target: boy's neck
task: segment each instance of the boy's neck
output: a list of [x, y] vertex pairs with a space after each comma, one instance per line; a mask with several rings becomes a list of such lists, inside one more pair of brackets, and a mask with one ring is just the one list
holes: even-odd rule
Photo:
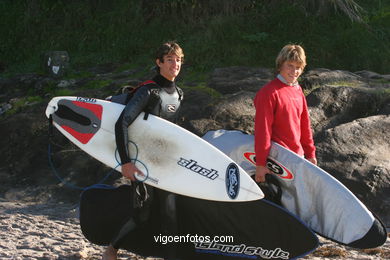
[[287, 85], [292, 86], [297, 86], [299, 85], [298, 81], [294, 82], [295, 83], [290, 83], [286, 81], [284, 77], [280, 74], [278, 74], [277, 77], [280, 81]]

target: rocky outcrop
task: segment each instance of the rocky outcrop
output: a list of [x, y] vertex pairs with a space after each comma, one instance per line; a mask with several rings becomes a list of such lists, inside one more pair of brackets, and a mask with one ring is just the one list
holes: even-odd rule
[[[345, 71], [333, 71], [326, 69], [317, 69], [306, 72], [302, 77], [302, 84], [306, 92], [316, 142], [319, 165], [333, 175], [351, 189], [362, 201], [385, 221], [390, 228], [390, 203], [389, 198], [390, 190], [390, 81], [389, 76], [367, 71], [354, 73]], [[53, 175], [47, 160], [47, 146], [48, 142], [47, 121], [44, 115], [45, 108], [52, 95], [62, 94], [103, 98], [111, 94], [124, 85], [135, 85], [150, 77], [151, 73], [142, 77], [135, 77], [140, 70], [128, 70], [117, 72], [119, 66], [115, 63], [90, 69], [88, 76], [75, 79], [62, 79], [33, 74], [20, 75], [9, 79], [0, 79], [0, 133], [4, 138], [0, 138], [0, 180], [3, 184], [0, 188], [0, 193], [4, 197], [8, 190], [22, 189], [36, 187], [36, 192], [67, 195], [77, 199], [68, 189], [59, 188], [58, 181]], [[256, 92], [273, 77], [272, 70], [268, 69], [240, 67], [219, 68], [212, 72], [205, 88], [196, 88], [194, 83], [188, 84], [183, 79], [179, 85], [184, 89], [185, 100], [183, 104], [179, 124], [200, 136], [212, 129], [239, 129], [253, 134], [254, 124], [253, 119], [255, 112], [253, 101]], [[66, 139], [59, 134], [54, 138], [57, 145], [53, 150], [53, 160], [58, 171], [68, 182], [83, 186], [99, 181], [109, 170], [86, 155], [75, 151], [75, 147], [69, 145]], [[114, 173], [109, 181], [113, 181], [119, 176]], [[34, 100], [28, 96], [40, 97]]]
[[318, 69], [313, 69], [306, 72], [303, 76], [300, 81], [302, 87], [307, 90], [311, 90], [317, 87], [325, 85], [341, 85], [345, 83], [356, 85], [364, 84], [364, 79], [363, 77], [351, 72], [340, 70], [331, 70], [323, 68], [316, 68]]
[[389, 226], [390, 220], [390, 143], [390, 115], [378, 115], [362, 118], [325, 130], [321, 139], [317, 141], [317, 154], [321, 167], [330, 173], [344, 184], [368, 206], [374, 212], [379, 214], [384, 222]]
[[235, 93], [239, 91], [250, 91], [255, 92], [274, 77], [273, 71], [270, 69], [259, 68], [239, 67], [230, 67], [226, 68], [219, 68], [215, 69], [212, 73], [209, 81], [208, 86], [214, 89], [223, 94], [230, 94]]
[[243, 131], [251, 133], [254, 129], [254, 124], [253, 120], [255, 113], [253, 104], [253, 100], [255, 93], [253, 92], [240, 91], [236, 93], [227, 95], [224, 96], [214, 103], [209, 105], [203, 115], [200, 119], [190, 120], [191, 131], [201, 136], [210, 130], [221, 129], [239, 129]]
[[353, 120], [379, 114], [388, 114], [386, 108], [390, 102], [389, 96], [384, 93], [384, 89], [377, 88], [372, 89], [365, 87], [333, 86], [324, 85], [313, 90], [307, 97], [307, 102], [310, 109], [310, 113], [312, 125], [316, 134], [320, 134], [322, 131]]

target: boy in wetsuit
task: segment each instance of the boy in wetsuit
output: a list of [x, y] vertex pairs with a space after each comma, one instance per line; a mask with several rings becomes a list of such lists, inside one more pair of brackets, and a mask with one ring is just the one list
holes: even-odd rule
[[[115, 126], [115, 130], [116, 142], [121, 161], [121, 172], [123, 176], [129, 179], [133, 182], [133, 187], [136, 187], [136, 175], [144, 175], [131, 160], [131, 156], [128, 149], [128, 127], [136, 118], [142, 112], [149, 113], [163, 118], [172, 122], [176, 121], [183, 96], [182, 90], [177, 87], [174, 80], [179, 74], [183, 60], [184, 54], [180, 46], [174, 42], [166, 42], [157, 51], [155, 60], [157, 67], [158, 75], [138, 88], [134, 95], [129, 101], [118, 119]], [[122, 239], [138, 225], [147, 220], [149, 209], [143, 209], [141, 204], [133, 206], [138, 209], [135, 214], [143, 217], [131, 218], [122, 228], [105, 251], [103, 255], [103, 260], [117, 259], [117, 252], [120, 246]], [[162, 216], [162, 232], [169, 233], [176, 233], [176, 222], [175, 195], [171, 193], [157, 189], [155, 189], [156, 197], [158, 197], [161, 203], [160, 212]], [[175, 249], [168, 251], [168, 257], [174, 257]], [[152, 188], [143, 186], [146, 192], [153, 192]]]

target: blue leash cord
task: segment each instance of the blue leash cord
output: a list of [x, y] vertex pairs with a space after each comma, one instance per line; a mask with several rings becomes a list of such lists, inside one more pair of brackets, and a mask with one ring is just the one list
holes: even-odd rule
[[[67, 187], [73, 189], [82, 191], [93, 185], [91, 185], [86, 187], [81, 187], [68, 182], [61, 177], [55, 167], [52, 160], [51, 144], [49, 141], [48, 148], [48, 161], [54, 175], [57, 179]], [[136, 150], [136, 154], [135, 159], [131, 158], [134, 164], [139, 163], [145, 168], [146, 172], [146, 173], [145, 177], [141, 180], [137, 178], [138, 181], [142, 182], [146, 181], [149, 175], [149, 174], [148, 170], [146, 166], [142, 161], [138, 160], [138, 147], [135, 142], [130, 141], [128, 142], [132, 144], [135, 146]], [[118, 164], [103, 177], [97, 184], [101, 184], [105, 182], [111, 175], [121, 164], [118, 159], [117, 156], [117, 152], [118, 150], [116, 148], [115, 155], [115, 159]]]
[[[53, 163], [51, 153], [51, 145], [49, 141], [48, 148], [48, 161], [54, 175], [57, 179], [67, 187], [73, 189], [82, 191], [86, 189], [91, 186], [84, 187], [81, 187], [68, 182], [69, 181], [64, 180], [58, 173]], [[108, 178], [116, 169], [116, 168], [121, 165], [119, 163], [118, 165], [107, 173], [97, 184], [101, 184], [105, 182]]]
[[[138, 151], [139, 151], [138, 147], [136, 143], [130, 140], [127, 142], [130, 143], [135, 147], [136, 153], [135, 158], [130, 158], [131, 160], [134, 164], [139, 163], [145, 168], [146, 172], [145, 177], [142, 179], [138, 179], [136, 175], [136, 179], [140, 182], [142, 182], [146, 181], [149, 175], [149, 173], [148, 169], [144, 163], [142, 161], [138, 160]], [[116, 149], [115, 154], [115, 159], [118, 164], [121, 165], [121, 164], [119, 160], [117, 154], [118, 156], [118, 149]]]

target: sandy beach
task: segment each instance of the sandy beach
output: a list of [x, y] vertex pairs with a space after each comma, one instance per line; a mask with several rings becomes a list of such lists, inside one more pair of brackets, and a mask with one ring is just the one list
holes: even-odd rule
[[[78, 207], [77, 203], [61, 202], [29, 202], [18, 200], [12, 200], [12, 198], [8, 198], [0, 200], [0, 259], [90, 259], [101, 259], [101, 254], [104, 247], [95, 245], [85, 239], [80, 229], [78, 217]], [[304, 258], [317, 260], [328, 259], [390, 259], [390, 242], [388, 237], [385, 245], [379, 248], [364, 250], [356, 250], [339, 245], [327, 240], [320, 238], [321, 246], [314, 252]], [[120, 251], [119, 259], [146, 259], [128, 252]]]

